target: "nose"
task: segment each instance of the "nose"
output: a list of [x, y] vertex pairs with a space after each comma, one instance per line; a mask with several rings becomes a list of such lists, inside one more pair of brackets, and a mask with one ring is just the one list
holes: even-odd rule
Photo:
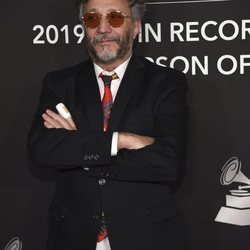
[[99, 24], [98, 28], [98, 32], [103, 33], [108, 33], [112, 32], [111, 26], [110, 25], [108, 21], [106, 16], [101, 16], [100, 24]]

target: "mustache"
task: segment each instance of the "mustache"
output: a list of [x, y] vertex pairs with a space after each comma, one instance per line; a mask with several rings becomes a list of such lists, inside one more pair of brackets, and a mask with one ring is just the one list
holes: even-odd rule
[[100, 42], [107, 41], [113, 41], [117, 43], [118, 45], [120, 42], [120, 38], [116, 36], [108, 36], [107, 34], [103, 34], [103, 35], [98, 36], [93, 39], [93, 44], [95, 45]]

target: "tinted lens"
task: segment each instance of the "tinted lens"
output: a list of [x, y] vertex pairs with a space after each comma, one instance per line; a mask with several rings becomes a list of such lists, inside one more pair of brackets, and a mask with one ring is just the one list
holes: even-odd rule
[[101, 16], [99, 14], [95, 13], [86, 13], [83, 18], [85, 26], [89, 28], [95, 29], [93, 28], [95, 28], [99, 25]]
[[112, 11], [114, 12], [111, 12], [107, 14], [107, 18], [109, 23], [112, 27], [120, 27], [124, 22], [124, 15], [120, 12]]

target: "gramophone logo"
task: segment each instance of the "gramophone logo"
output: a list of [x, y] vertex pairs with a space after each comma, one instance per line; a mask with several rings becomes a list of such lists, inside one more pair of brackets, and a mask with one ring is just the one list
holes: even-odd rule
[[246, 185], [239, 185], [237, 189], [228, 191], [231, 193], [226, 195], [226, 206], [222, 206], [215, 220], [215, 221], [225, 223], [237, 225], [242, 226], [246, 226], [250, 225], [250, 179], [243, 174], [241, 170], [241, 161], [237, 157], [233, 157], [228, 160], [225, 164], [222, 169], [222, 173], [220, 179], [221, 185], [228, 185], [234, 182], [243, 183]]
[[22, 250], [22, 243], [19, 239], [19, 238], [16, 237], [14, 238], [9, 241], [4, 249], [5, 250]]

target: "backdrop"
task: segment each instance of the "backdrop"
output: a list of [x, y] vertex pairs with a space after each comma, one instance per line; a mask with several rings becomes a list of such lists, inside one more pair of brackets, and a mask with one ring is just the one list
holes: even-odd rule
[[[196, 1], [151, 1], [147, 3], [147, 12], [136, 47], [137, 53], [162, 66], [174, 67], [186, 73], [188, 78], [189, 126], [189, 135], [186, 176], [184, 182], [176, 196], [185, 226], [189, 250], [250, 250], [250, 195], [246, 186], [250, 184], [250, 156], [249, 152], [250, 132], [250, 97], [250, 4], [249, 0], [198, 0]], [[43, 78], [46, 72], [73, 65], [87, 58], [82, 41], [84, 35], [78, 21], [78, 15], [75, 2], [72, 0], [14, 1], [1, 1], [0, 8], [0, 59], [0, 103], [1, 113], [0, 148], [0, 204], [0, 249], [25, 250], [45, 250], [47, 227], [47, 211], [54, 191], [53, 172], [32, 165], [27, 156], [27, 135], [37, 104]]]

